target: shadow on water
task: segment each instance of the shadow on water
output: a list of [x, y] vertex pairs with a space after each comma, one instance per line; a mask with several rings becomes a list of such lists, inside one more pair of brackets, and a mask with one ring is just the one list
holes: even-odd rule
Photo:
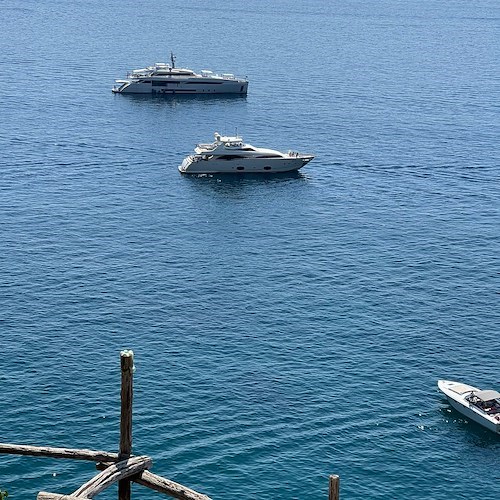
[[137, 105], [146, 106], [153, 106], [155, 107], [162, 106], [174, 108], [178, 106], [198, 104], [209, 106], [224, 104], [232, 104], [246, 102], [248, 96], [237, 94], [175, 94], [166, 95], [156, 94], [114, 94], [115, 99], [125, 99]]
[[440, 412], [448, 423], [458, 427], [461, 432], [463, 432], [463, 438], [469, 443], [482, 448], [488, 448], [500, 445], [500, 435], [489, 430], [477, 423], [471, 420], [450, 406], [446, 406], [439, 409]]
[[236, 173], [214, 174], [182, 174], [183, 179], [196, 189], [202, 192], [208, 192], [210, 191], [223, 194], [234, 194], [242, 192], [247, 189], [252, 189], [256, 187], [264, 185], [269, 186], [275, 186], [293, 183], [299, 181], [306, 182], [308, 179], [307, 175], [299, 171], [291, 171], [293, 172], [271, 173]]

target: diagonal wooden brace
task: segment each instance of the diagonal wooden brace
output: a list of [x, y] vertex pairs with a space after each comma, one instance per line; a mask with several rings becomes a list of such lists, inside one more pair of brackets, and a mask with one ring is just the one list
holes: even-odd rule
[[[146, 469], [144, 472], [132, 478], [132, 481], [138, 484], [149, 488], [179, 500], [213, 500], [208, 496], [198, 492], [178, 483], [155, 474]], [[104, 470], [112, 465], [112, 463], [98, 463], [96, 466], [98, 470]]]
[[112, 484], [121, 480], [140, 473], [152, 466], [152, 459], [146, 456], [141, 456], [130, 458], [114, 464], [109, 467], [95, 476], [71, 495], [78, 498], [93, 498], [105, 489]]

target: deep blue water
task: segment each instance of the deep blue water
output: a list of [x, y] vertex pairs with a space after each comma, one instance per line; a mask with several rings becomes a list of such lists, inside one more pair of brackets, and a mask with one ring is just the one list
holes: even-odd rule
[[[0, 40], [0, 340], [1, 442], [117, 450], [119, 437], [119, 350], [129, 348], [135, 351], [134, 452], [154, 458], [153, 471], [219, 499], [327, 499], [328, 474], [340, 474], [342, 499], [495, 499], [500, 481], [500, 438], [453, 413], [435, 387], [441, 377], [499, 389], [500, 121], [500, 5], [497, 0], [274, 1], [216, 2], [188, 1], [2, 0]], [[210, 141], [215, 130], [230, 135], [236, 130], [254, 145], [314, 153], [317, 158], [295, 175], [182, 177], [176, 167], [198, 142]], [[166, 59], [173, 49], [179, 66], [247, 74], [250, 84], [247, 98], [158, 98], [112, 95], [110, 86], [128, 70]], [[8, 489], [12, 500], [34, 498], [39, 490], [69, 493], [96, 473], [91, 463], [2, 455], [0, 459], [0, 489]], [[160, 498], [156, 494], [136, 486], [135, 498]], [[116, 498], [116, 488], [98, 498]], [[492, 485], [479, 493], [476, 485]]]

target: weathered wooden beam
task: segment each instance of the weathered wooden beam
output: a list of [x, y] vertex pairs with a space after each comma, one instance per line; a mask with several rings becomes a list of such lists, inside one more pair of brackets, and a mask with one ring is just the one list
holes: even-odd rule
[[80, 498], [93, 498], [105, 489], [112, 484], [129, 477], [140, 473], [148, 468], [152, 466], [152, 459], [146, 456], [139, 456], [115, 463], [101, 472], [74, 492], [73, 491], [72, 496]]
[[144, 471], [141, 475], [136, 478], [133, 478], [133, 481], [139, 484], [168, 495], [179, 500], [211, 500], [211, 498], [203, 494], [197, 492], [180, 484], [152, 473], [149, 471]]
[[[121, 408], [120, 431], [119, 461], [128, 459], [131, 455], [132, 451], [132, 413], [133, 391], [133, 378], [134, 362], [133, 351], [128, 350], [120, 352], [121, 362]], [[131, 488], [129, 480], [120, 480], [118, 488], [118, 500], [130, 500], [131, 496]]]
[[103, 451], [96, 451], [85, 449], [57, 448], [55, 447], [44, 447], [25, 445], [20, 445], [5, 443], [0, 443], [0, 453], [34, 456], [41, 456], [55, 458], [64, 458], [80, 460], [88, 460], [98, 462], [106, 461], [109, 462], [114, 462], [118, 460], [118, 453], [110, 453]]
[[329, 478], [329, 500], [339, 500], [339, 493], [340, 479], [338, 475], [330, 475]]
[[76, 497], [72, 495], [64, 495], [46, 492], [39, 492], [37, 496], [37, 500], [88, 500], [84, 497]]
[[[136, 483], [154, 490], [177, 499], [180, 500], [213, 500], [206, 495], [202, 494], [183, 485], [157, 475], [147, 470], [145, 471], [130, 480]], [[100, 463], [96, 465], [97, 469], [104, 470], [113, 464], [110, 463]]]

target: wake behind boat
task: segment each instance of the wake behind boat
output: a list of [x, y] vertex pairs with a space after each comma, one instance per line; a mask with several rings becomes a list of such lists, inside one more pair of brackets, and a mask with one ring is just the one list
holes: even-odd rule
[[115, 85], [112, 89], [112, 93], [157, 94], [206, 94], [230, 94], [247, 95], [248, 82], [247, 78], [239, 78], [230, 73], [216, 74], [208, 70], [203, 70], [198, 74], [188, 68], [175, 68], [175, 56], [171, 52], [171, 64], [157, 63], [142, 69], [133, 70], [125, 79], [115, 81]]
[[494, 390], [481, 390], [472, 386], [458, 382], [443, 380], [438, 380], [438, 387], [446, 396], [451, 406], [459, 412], [474, 421], [494, 432], [500, 435], [500, 393]]
[[263, 172], [267, 173], [286, 172], [298, 170], [314, 158], [314, 156], [290, 151], [283, 153], [272, 149], [260, 148], [244, 143], [242, 138], [238, 136], [222, 136], [215, 131], [215, 142], [208, 144], [198, 144], [195, 149], [195, 154], [186, 157], [178, 168], [181, 173], [207, 174], [212, 173], [258, 173]]

